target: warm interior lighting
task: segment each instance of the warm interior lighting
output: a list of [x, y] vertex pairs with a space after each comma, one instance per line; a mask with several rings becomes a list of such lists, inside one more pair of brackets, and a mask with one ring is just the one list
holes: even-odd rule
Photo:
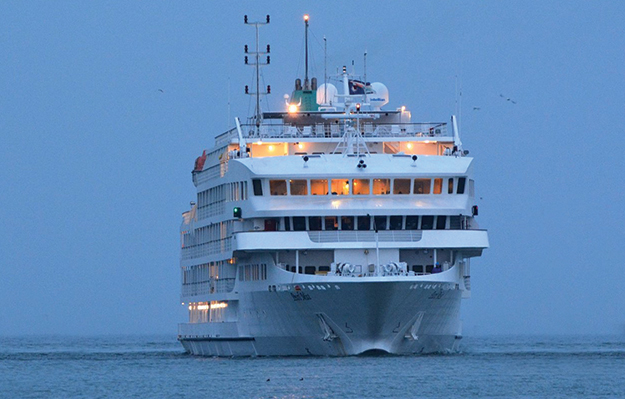
[[406, 108], [405, 106], [402, 106], [401, 109], [402, 112], [405, 112]]
[[301, 143], [299, 143], [298, 146], [299, 149], [303, 149], [304, 147], [305, 146]]
[[262, 145], [262, 141], [258, 140], [260, 141], [256, 142], [256, 145]]
[[408, 149], [412, 149], [413, 148], [413, 144], [411, 143], [407, 143], [407, 147]]
[[431, 141], [427, 140], [423, 142], [426, 144], [429, 144], [430, 142]]
[[274, 150], [274, 146], [272, 145], [271, 145], [267, 148], [269, 148], [269, 151], [273, 151]]
[[298, 110], [298, 106], [295, 104], [290, 104], [288, 107], [288, 112], [291, 113], [296, 113]]
[[223, 302], [218, 302], [216, 303], [211, 303], [210, 308], [212, 309], [216, 309], [225, 308], [229, 305], [227, 303]]
[[207, 310], [209, 309], [209, 305], [208, 304], [204, 304], [202, 305], [198, 305], [197, 309], [200, 310]]

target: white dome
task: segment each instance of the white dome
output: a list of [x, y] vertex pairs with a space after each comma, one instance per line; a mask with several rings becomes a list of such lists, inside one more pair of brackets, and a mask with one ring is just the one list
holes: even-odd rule
[[[318, 105], [330, 105], [330, 103], [336, 103], [338, 102], [336, 97], [338, 93], [337, 88], [332, 84], [328, 83], [329, 84], [321, 84], [317, 89], [316, 97], [316, 101]], [[327, 100], [325, 97], [327, 91]]]
[[389, 102], [389, 92], [387, 87], [383, 84], [379, 82], [372, 82], [371, 86], [373, 93], [368, 94], [368, 99], [371, 105], [374, 109], [378, 110]]

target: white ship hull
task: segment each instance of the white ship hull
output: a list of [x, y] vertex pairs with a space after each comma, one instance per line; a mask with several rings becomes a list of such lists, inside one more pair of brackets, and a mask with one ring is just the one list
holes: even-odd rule
[[381, 278], [341, 278], [321, 283], [312, 276], [309, 283], [290, 284], [288, 290], [241, 292], [239, 302], [239, 320], [230, 322], [182, 324], [180, 340], [186, 350], [194, 355], [211, 356], [268, 356], [313, 355], [335, 356], [354, 355], [377, 351], [393, 354], [408, 354], [456, 351], [461, 332], [459, 317], [462, 283], [451, 278], [459, 274], [451, 268], [433, 281], [418, 277], [387, 278], [387, 283]]

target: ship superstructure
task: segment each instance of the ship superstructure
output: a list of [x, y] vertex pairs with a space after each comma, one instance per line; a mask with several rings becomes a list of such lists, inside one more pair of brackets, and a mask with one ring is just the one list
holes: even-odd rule
[[[454, 117], [448, 123], [413, 123], [408, 109], [383, 110], [390, 97], [384, 84], [355, 79], [343, 68], [339, 88], [326, 82], [318, 87], [315, 79], [298, 84], [284, 112], [260, 112], [248, 123], [236, 122], [236, 127], [216, 137], [214, 147], [197, 159], [192, 175], [198, 198], [184, 215], [181, 230], [182, 303], [189, 308], [189, 322], [179, 325], [179, 339], [188, 352], [210, 356], [291, 355], [348, 355], [377, 351], [400, 354], [453, 351], [461, 338], [460, 301], [470, 295], [470, 259], [481, 255], [488, 246], [487, 232], [477, 226], [472, 157], [463, 149]], [[302, 97], [310, 96], [314, 85], [316, 105], [302, 107]]]

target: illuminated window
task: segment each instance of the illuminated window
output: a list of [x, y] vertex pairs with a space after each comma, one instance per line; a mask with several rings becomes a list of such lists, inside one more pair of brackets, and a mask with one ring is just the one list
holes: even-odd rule
[[350, 190], [349, 189], [349, 180], [341, 179], [332, 179], [331, 182], [331, 189], [332, 195], [348, 195]]
[[441, 178], [435, 178], [434, 181], [434, 189], [433, 193], [436, 194], [441, 194], [442, 190], [443, 179]]
[[311, 181], [311, 194], [314, 195], [328, 195], [328, 180], [324, 179], [314, 179], [312, 180]]
[[383, 195], [390, 194], [390, 179], [374, 179], [373, 184], [373, 194], [376, 195]]
[[369, 195], [370, 193], [370, 180], [368, 179], [353, 179], [353, 194], [356, 195]]
[[325, 230], [338, 230], [338, 220], [336, 216], [326, 216], [324, 222], [325, 220]]
[[430, 192], [431, 180], [429, 179], [415, 179], [414, 184], [414, 188], [413, 190], [414, 194], [429, 194]]
[[454, 184], [454, 180], [453, 178], [449, 178], [448, 181], [448, 194], [453, 194]]
[[410, 179], [395, 179], [394, 182], [393, 190], [393, 194], [409, 194], [410, 192], [410, 183], [411, 183]]
[[307, 182], [306, 180], [290, 180], [290, 185], [291, 195], [308, 195]]
[[466, 179], [465, 177], [461, 177], [458, 179], [457, 190], [457, 194], [464, 194], [465, 190]]
[[286, 181], [284, 180], [270, 180], [270, 192], [272, 196], [278, 196], [287, 195], [287, 190]]

